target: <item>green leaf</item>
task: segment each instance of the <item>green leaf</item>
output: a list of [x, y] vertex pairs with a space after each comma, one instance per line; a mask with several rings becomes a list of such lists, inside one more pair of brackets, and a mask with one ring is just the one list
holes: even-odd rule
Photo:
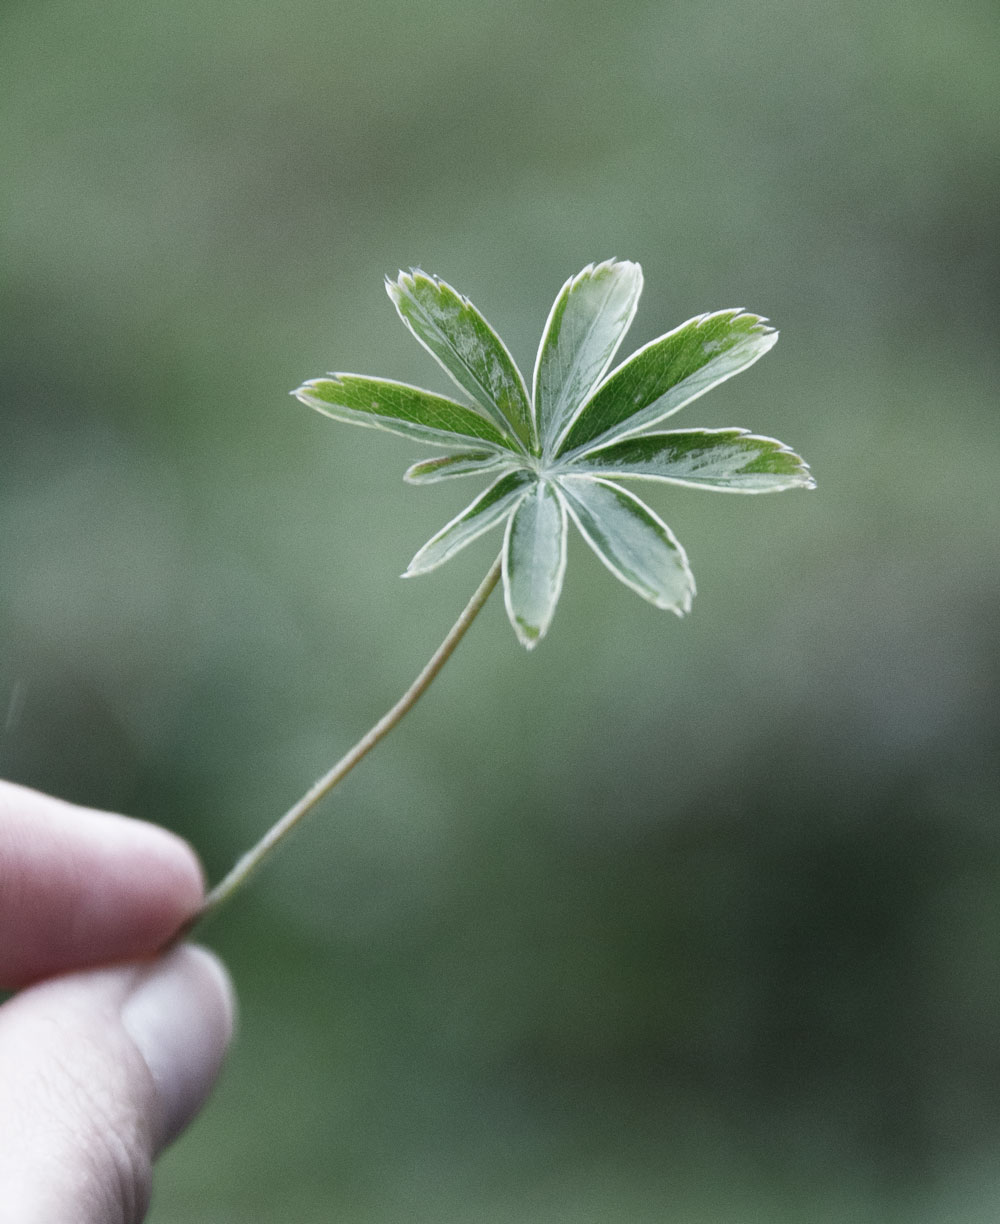
[[642, 289], [642, 272], [638, 263], [607, 261], [596, 266], [591, 264], [566, 282], [555, 301], [546, 324], [537, 356], [534, 377], [534, 401], [539, 433], [545, 448], [549, 448], [606, 372], [634, 317]]
[[661, 480], [689, 486], [744, 493], [766, 493], [798, 487], [811, 488], [816, 486], [807, 466], [800, 457], [774, 438], [753, 435], [741, 429], [675, 431], [640, 435], [584, 452], [571, 465], [572, 469], [589, 470], [608, 476]]
[[503, 574], [505, 602], [509, 619], [521, 643], [528, 649], [533, 648], [548, 630], [561, 590], [566, 564], [566, 509], [554, 487], [548, 481], [536, 481], [534, 487], [522, 500], [510, 518], [505, 538], [503, 557]]
[[408, 577], [428, 572], [455, 556], [460, 550], [508, 516], [529, 489], [534, 479], [522, 470], [502, 476], [460, 514], [437, 533], [415, 554], [403, 576]]
[[498, 451], [466, 451], [451, 455], [433, 458], [415, 463], [404, 474], [404, 481], [415, 484], [424, 484], [469, 475], [476, 475], [493, 470], [509, 462], [511, 455], [499, 452]]
[[510, 454], [510, 444], [493, 423], [477, 412], [455, 401], [394, 381], [342, 373], [309, 381], [293, 393], [299, 400], [336, 420], [381, 429], [436, 445], [469, 446], [486, 442]]
[[532, 449], [534, 432], [527, 392], [520, 372], [499, 336], [471, 302], [444, 282], [413, 269], [410, 273], [400, 272], [397, 281], [386, 280], [387, 291], [404, 323], [451, 377], [490, 417], [500, 430]]
[[778, 334], [759, 317], [736, 309], [698, 316], [635, 352], [606, 379], [582, 409], [559, 447], [558, 454], [573, 452], [600, 439], [604, 444], [651, 427], [720, 383], [751, 365], [775, 344]]
[[582, 476], [561, 475], [558, 482], [571, 515], [587, 542], [607, 568], [619, 579], [657, 607], [675, 612], [679, 616], [690, 610], [695, 584], [683, 549], [665, 524], [643, 503], [627, 491], [609, 481]]

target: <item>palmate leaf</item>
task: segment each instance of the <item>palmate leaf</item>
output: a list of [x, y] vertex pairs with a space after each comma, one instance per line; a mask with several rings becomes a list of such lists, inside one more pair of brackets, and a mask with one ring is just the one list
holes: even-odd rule
[[695, 586], [684, 550], [659, 517], [617, 481], [652, 480], [727, 492], [758, 493], [815, 486], [808, 468], [801, 458], [777, 440], [738, 429], [650, 431], [681, 407], [755, 362], [775, 344], [778, 334], [760, 317], [735, 308], [700, 315], [638, 350], [607, 374], [635, 311], [643, 283], [638, 264], [610, 260], [588, 266], [565, 283], [550, 310], [536, 359], [531, 402], [513, 358], [480, 312], [446, 283], [415, 270], [386, 285], [403, 322], [470, 398], [471, 406], [400, 383], [343, 373], [307, 382], [295, 395], [335, 419], [386, 429], [450, 451], [413, 464], [404, 475], [409, 483], [424, 484], [486, 474], [493, 484], [417, 551], [405, 576], [435, 569], [489, 530], [506, 523], [501, 568], [507, 614], [520, 642], [530, 649], [547, 633], [562, 588], [570, 519], [609, 571], [655, 606], [682, 615], [690, 608]]
[[403, 576], [408, 577], [428, 572], [447, 561], [474, 540], [501, 522], [516, 509], [519, 502], [531, 488], [533, 481], [525, 471], [516, 471], [502, 476], [464, 510], [431, 538], [414, 556]]
[[602, 562], [621, 581], [659, 608], [672, 611], [679, 616], [689, 611], [695, 590], [694, 580], [684, 551], [667, 526], [639, 499], [610, 481], [588, 477], [563, 475], [557, 483], [566, 500], [569, 512], [585, 539]]
[[640, 435], [584, 452], [567, 467], [574, 471], [590, 471], [608, 477], [662, 480], [688, 486], [743, 493], [767, 493], [798, 487], [811, 488], [815, 485], [808, 467], [800, 457], [775, 439], [751, 434], [741, 429], [674, 431]]
[[561, 591], [566, 564], [566, 508], [550, 481], [538, 480], [512, 513], [508, 524], [503, 551], [503, 575], [505, 603], [509, 619], [521, 643], [529, 649], [535, 646], [548, 629]]
[[293, 393], [301, 401], [335, 420], [377, 428], [436, 445], [468, 446], [485, 443], [510, 455], [510, 444], [493, 423], [475, 411], [457, 402], [402, 383], [337, 372], [327, 377], [308, 381]]
[[599, 441], [608, 442], [648, 429], [715, 386], [750, 366], [773, 346], [779, 336], [761, 317], [733, 309], [696, 317], [637, 351], [610, 375], [581, 409], [557, 449], [558, 456], [566, 456]]
[[537, 425], [544, 449], [549, 450], [579, 406], [583, 404], [607, 370], [634, 317], [642, 289], [642, 273], [639, 264], [609, 260], [595, 266], [591, 264], [566, 282], [554, 303], [545, 326], [536, 361], [533, 384]]
[[489, 416], [501, 431], [530, 450], [535, 447], [532, 415], [524, 381], [511, 355], [495, 331], [472, 303], [446, 283], [417, 270], [400, 273], [396, 281], [386, 280], [386, 289], [403, 321], [415, 337], [439, 363], [449, 375]]

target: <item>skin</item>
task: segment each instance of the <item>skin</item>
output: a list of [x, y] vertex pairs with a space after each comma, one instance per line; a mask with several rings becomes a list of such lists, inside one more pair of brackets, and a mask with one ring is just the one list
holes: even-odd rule
[[139, 1224], [148, 1208], [153, 1160], [198, 1111], [216, 1079], [233, 1029], [234, 1003], [228, 977], [219, 962], [203, 949], [184, 945], [162, 956], [157, 953], [201, 903], [204, 887], [199, 861], [186, 843], [164, 829], [139, 821], [77, 807], [0, 781], [0, 989], [19, 991], [0, 1008], [0, 1224]]

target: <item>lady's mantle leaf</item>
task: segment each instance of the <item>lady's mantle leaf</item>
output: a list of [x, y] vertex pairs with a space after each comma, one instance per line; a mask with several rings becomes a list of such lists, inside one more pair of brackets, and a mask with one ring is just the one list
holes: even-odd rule
[[679, 616], [690, 610], [695, 584], [684, 550], [664, 523], [643, 503], [627, 491], [608, 481], [587, 477], [563, 475], [559, 479], [559, 487], [567, 502], [569, 512], [586, 540], [600, 559], [614, 575], [657, 607], [675, 612]]
[[414, 556], [403, 576], [408, 577], [430, 571], [451, 558], [467, 545], [511, 514], [531, 487], [532, 480], [525, 471], [517, 471], [503, 475], [461, 513], [430, 539]]
[[468, 446], [487, 442], [509, 454], [510, 444], [493, 423], [475, 411], [455, 401], [398, 382], [339, 373], [307, 382], [293, 393], [299, 400], [336, 420], [378, 428], [436, 445]]
[[721, 382], [750, 366], [773, 346], [779, 335], [758, 316], [731, 309], [696, 317], [637, 351], [611, 374], [582, 408], [559, 446], [558, 455], [566, 455], [596, 441], [609, 442], [648, 429]]
[[471, 302], [444, 282], [416, 270], [400, 274], [396, 282], [386, 280], [387, 291], [405, 325], [460, 387], [488, 414], [501, 431], [530, 449], [534, 447], [534, 434], [527, 392], [520, 372], [499, 336]]
[[509, 619], [521, 643], [530, 649], [539, 642], [548, 629], [561, 591], [566, 563], [566, 510], [554, 487], [547, 481], [539, 479], [513, 512], [508, 523], [503, 552], [503, 574], [505, 601]]
[[502, 341], [473, 305], [444, 282], [419, 272], [403, 273], [386, 287], [404, 323], [474, 402], [475, 408], [404, 384], [343, 373], [311, 381], [294, 394], [334, 419], [381, 428], [455, 451], [410, 466], [404, 479], [419, 484], [488, 472], [493, 484], [416, 553], [405, 576], [432, 571], [491, 528], [507, 521], [502, 558], [506, 610], [520, 642], [530, 649], [545, 635], [559, 597], [566, 563], [567, 519], [571, 518], [608, 570], [651, 603], [680, 615], [689, 610], [695, 587], [684, 551], [667, 527], [646, 505], [611, 479], [648, 479], [731, 492], [760, 493], [814, 485], [806, 463], [780, 442], [739, 429], [648, 431], [696, 397], [752, 364], [773, 346], [778, 336], [760, 317], [735, 309], [700, 315], [649, 344], [606, 374], [634, 313], [643, 283], [638, 264], [611, 261], [589, 266], [565, 283], [549, 314], [535, 364], [533, 408], [520, 374]]
[[753, 435], [742, 429], [675, 431], [641, 435], [586, 451], [567, 467], [573, 471], [591, 471], [598, 475], [663, 480], [689, 486], [744, 493], [774, 492], [797, 487], [812, 488], [815, 484], [808, 467], [800, 457], [775, 439]]
[[578, 408], [585, 401], [606, 372], [634, 317], [642, 289], [642, 273], [638, 263], [607, 261], [596, 266], [592, 264], [567, 281], [554, 302], [544, 330], [536, 361], [534, 377], [534, 400], [538, 429], [544, 448], [549, 450]]
[[478, 475], [498, 468], [510, 462], [511, 456], [498, 451], [467, 451], [451, 455], [438, 457], [414, 463], [404, 474], [404, 480], [409, 483], [424, 484], [469, 475]]

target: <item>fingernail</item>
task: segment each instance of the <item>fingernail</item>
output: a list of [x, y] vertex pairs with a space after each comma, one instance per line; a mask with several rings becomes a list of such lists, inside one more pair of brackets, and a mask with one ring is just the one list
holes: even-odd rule
[[231, 982], [221, 963], [205, 949], [188, 945], [178, 948], [141, 975], [122, 1006], [122, 1024], [146, 1062], [156, 1087], [160, 1108], [160, 1125], [156, 1137], [158, 1149], [167, 1145], [184, 1129], [203, 1103], [218, 1075], [234, 1025], [235, 1005]]

